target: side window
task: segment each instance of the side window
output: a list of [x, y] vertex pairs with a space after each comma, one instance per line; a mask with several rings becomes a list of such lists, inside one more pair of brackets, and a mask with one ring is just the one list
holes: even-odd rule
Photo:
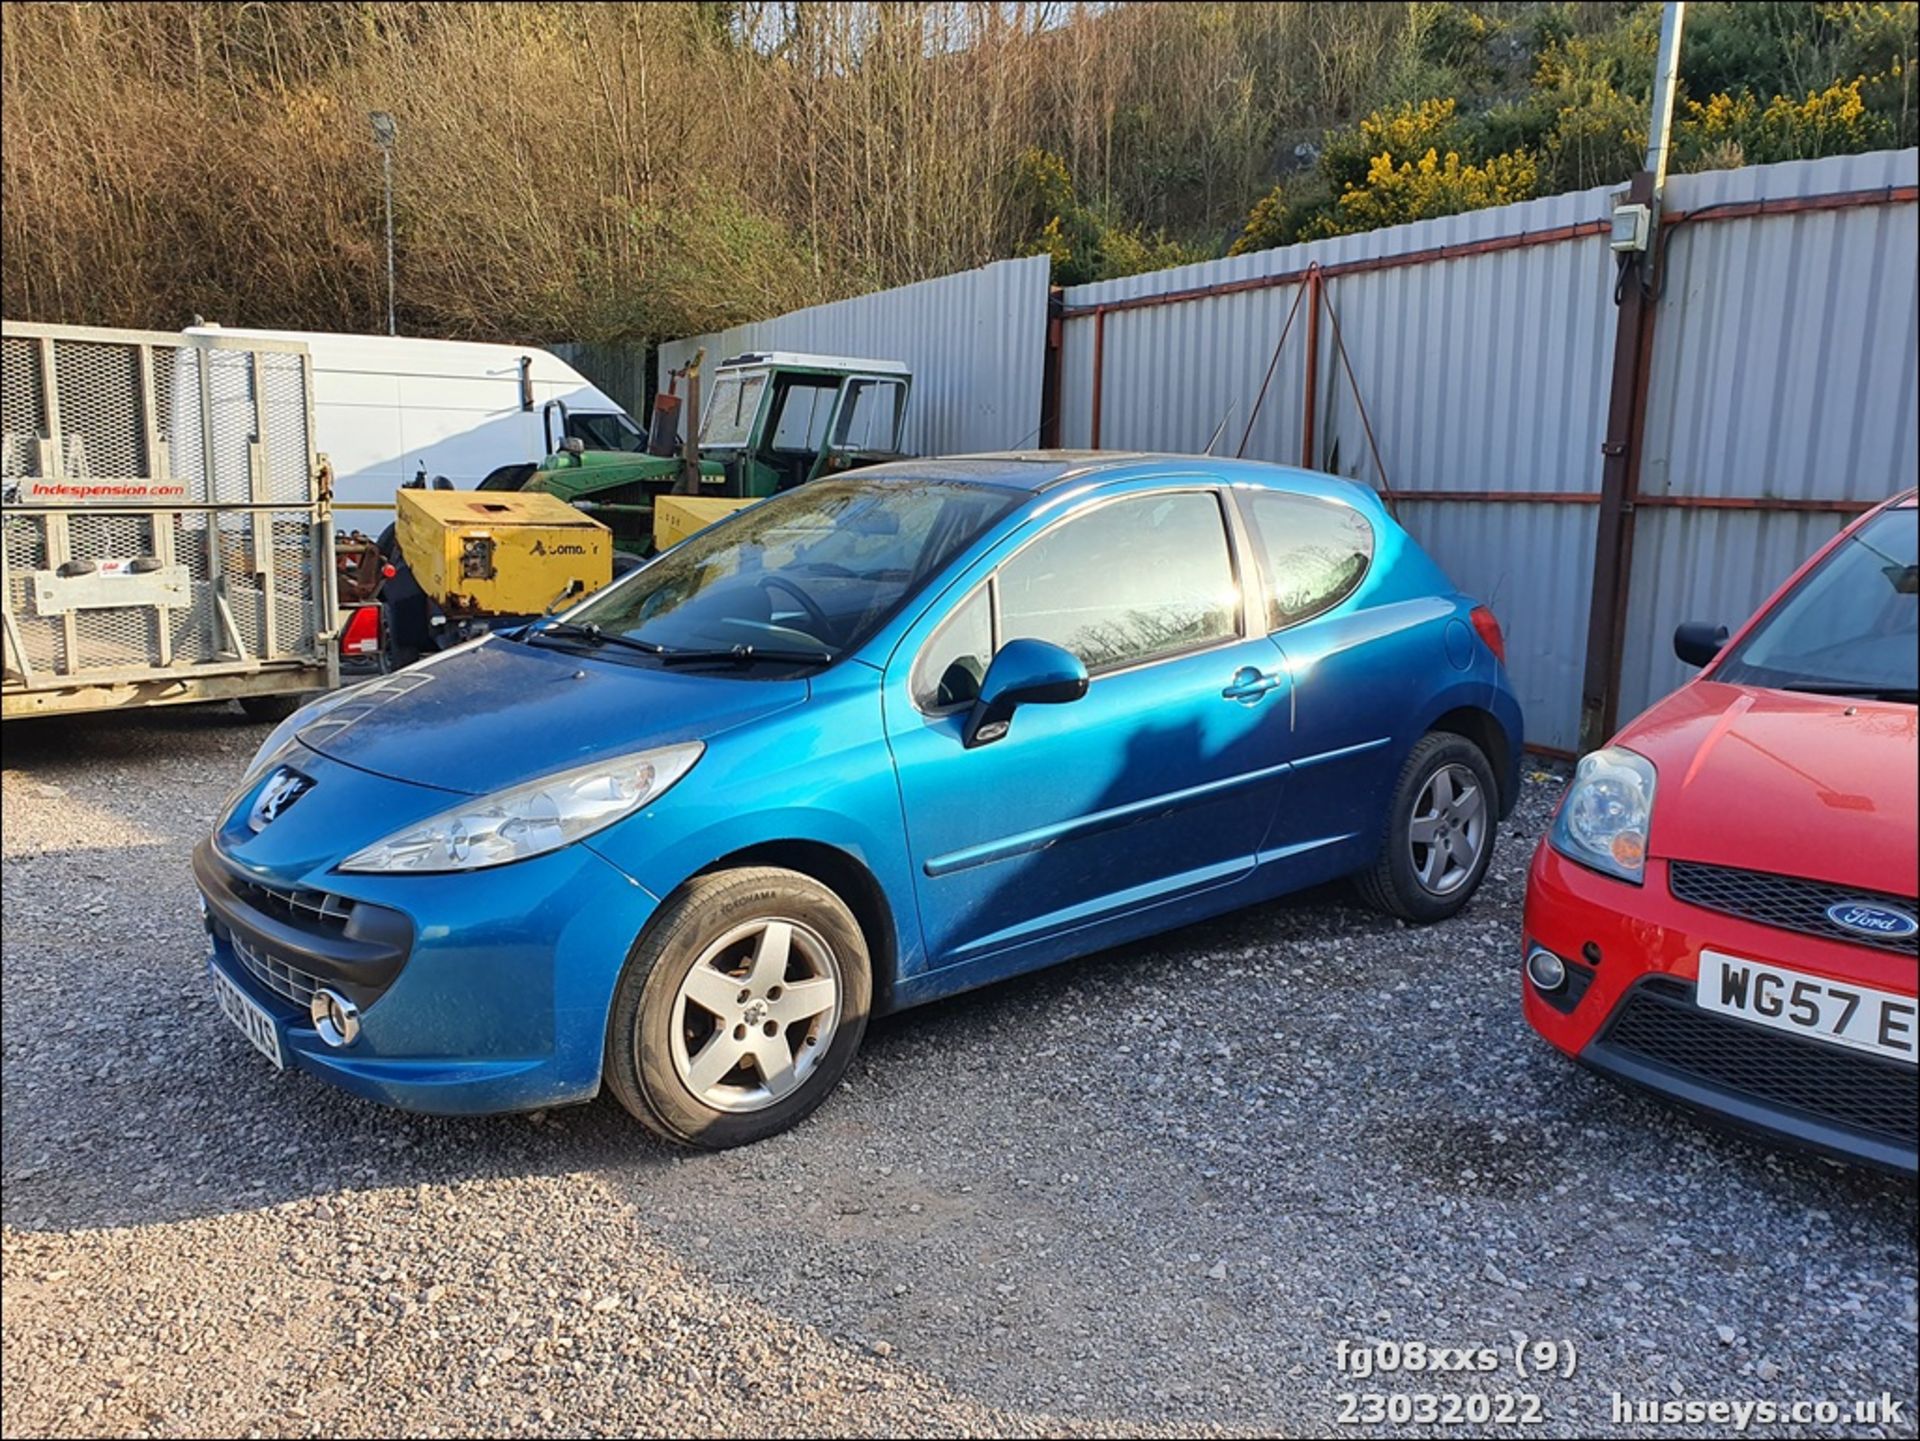
[[1352, 594], [1368, 570], [1375, 545], [1371, 523], [1358, 510], [1339, 502], [1270, 492], [1248, 495], [1245, 507], [1254, 542], [1264, 561], [1268, 585], [1267, 606], [1269, 630], [1280, 630], [1331, 609]]
[[897, 450], [901, 404], [906, 389], [900, 382], [859, 379], [850, 381], [834, 441], [836, 449], [870, 452], [890, 453]]
[[980, 684], [993, 651], [989, 588], [983, 584], [956, 608], [925, 645], [915, 663], [909, 683], [913, 702], [925, 712], [973, 702], [978, 696]]
[[1194, 491], [1142, 496], [1107, 503], [1046, 533], [1002, 566], [998, 576], [1003, 642], [1028, 636], [1052, 641], [1077, 654], [1093, 673], [1194, 650], [1237, 635], [1239, 600], [1222, 512], [1214, 493]]
[[588, 449], [612, 451], [640, 451], [644, 445], [644, 437], [635, 425], [622, 415], [611, 413], [576, 413], [568, 415], [567, 431], [570, 436], [580, 439]]
[[771, 447], [776, 450], [817, 452], [823, 439], [838, 391], [834, 383], [795, 382], [787, 386], [778, 402], [779, 412], [773, 428]]

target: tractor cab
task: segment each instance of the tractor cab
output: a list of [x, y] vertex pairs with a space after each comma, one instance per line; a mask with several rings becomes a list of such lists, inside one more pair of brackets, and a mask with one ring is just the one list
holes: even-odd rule
[[893, 361], [859, 360], [784, 352], [742, 354], [722, 362], [713, 375], [711, 391], [701, 407], [700, 453], [703, 460], [720, 464], [730, 498], [764, 498], [827, 474], [900, 457], [911, 375], [906, 366]]
[[576, 410], [557, 398], [547, 401], [542, 414], [546, 456], [542, 462], [511, 462], [495, 468], [478, 483], [478, 490], [516, 491], [525, 488], [533, 477], [558, 463], [575, 465], [608, 463], [621, 464], [647, 452], [649, 438], [625, 412]]
[[[900, 362], [777, 352], [734, 355], [703, 378], [697, 363], [686, 373], [687, 395], [662, 394], [652, 434], [640, 448], [597, 448], [570, 432], [520, 488], [554, 494], [609, 526], [618, 549], [638, 554], [665, 547], [736, 509], [827, 474], [899, 458], [912, 373]], [[698, 427], [697, 442], [688, 446], [676, 438], [683, 400]]]

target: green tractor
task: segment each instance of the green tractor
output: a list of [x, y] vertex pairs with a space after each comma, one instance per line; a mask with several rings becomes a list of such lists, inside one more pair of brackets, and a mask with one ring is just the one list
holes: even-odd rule
[[[736, 355], [718, 365], [703, 404], [699, 358], [672, 375], [669, 391], [657, 400], [652, 435], [643, 449], [589, 449], [581, 439], [569, 438], [530, 475], [521, 469], [488, 477], [481, 487], [551, 493], [608, 526], [617, 549], [637, 557], [664, 548], [735, 510], [827, 474], [899, 458], [912, 374], [901, 363], [779, 352]], [[683, 378], [686, 382], [687, 442], [676, 441]]]

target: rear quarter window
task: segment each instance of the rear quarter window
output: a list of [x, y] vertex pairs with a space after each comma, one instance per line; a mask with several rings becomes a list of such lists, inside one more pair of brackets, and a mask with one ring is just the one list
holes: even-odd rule
[[1371, 567], [1376, 538], [1371, 523], [1360, 511], [1337, 501], [1267, 491], [1244, 496], [1243, 504], [1254, 547], [1261, 560], [1269, 631], [1276, 631], [1302, 622], [1336, 607], [1355, 592]]

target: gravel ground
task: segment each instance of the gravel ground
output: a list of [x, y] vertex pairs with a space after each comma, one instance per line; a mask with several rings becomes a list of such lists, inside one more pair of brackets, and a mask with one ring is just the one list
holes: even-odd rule
[[[401, 1116], [264, 1065], [220, 1016], [206, 990], [187, 854], [263, 730], [213, 709], [9, 726], [4, 781], [4, 1434], [899, 1433], [1329, 1432], [1345, 1392], [1534, 1393], [1546, 1410], [1533, 1435], [1645, 1431], [1612, 1423], [1609, 1399], [1902, 1399], [1899, 1421], [1846, 1434], [1915, 1434], [1916, 1202], [1911, 1186], [1732, 1139], [1571, 1068], [1531, 1035], [1516, 1007], [1515, 952], [1524, 869], [1562, 779], [1536, 771], [1478, 900], [1452, 924], [1410, 931], [1320, 891], [875, 1024], [846, 1088], [800, 1131], [724, 1156], [685, 1156], [649, 1142], [609, 1100], [543, 1117], [458, 1121]], [[1353, 1382], [1336, 1369], [1336, 1343], [1378, 1338], [1509, 1348], [1518, 1336], [1574, 1345], [1573, 1379], [1447, 1374]]]

